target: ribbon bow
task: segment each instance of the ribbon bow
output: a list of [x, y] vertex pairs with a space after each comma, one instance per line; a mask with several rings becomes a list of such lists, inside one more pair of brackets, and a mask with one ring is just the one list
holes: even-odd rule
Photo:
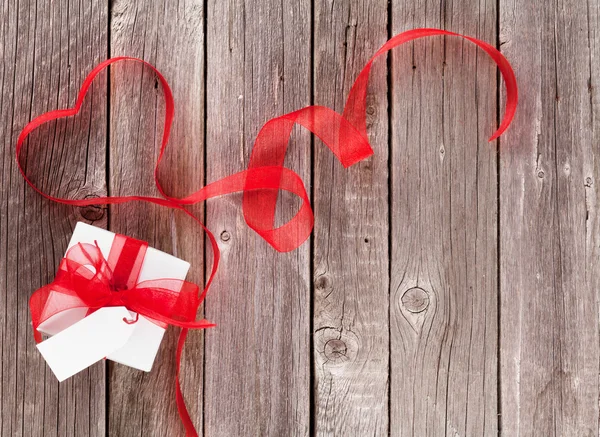
[[[89, 308], [88, 314], [102, 307], [123, 306], [137, 313], [136, 320], [141, 314], [162, 327], [170, 325], [191, 329], [200, 329], [216, 326], [205, 320], [196, 321], [196, 313], [203, 299], [196, 284], [182, 280], [167, 278], [137, 282], [147, 247], [147, 243], [120, 235], [116, 235], [107, 261], [97, 244], [79, 243], [71, 248], [61, 262], [56, 276], [53, 282], [37, 290], [30, 298], [30, 307], [36, 343], [42, 340], [38, 328], [40, 324], [63, 311], [76, 308]], [[124, 320], [129, 324], [135, 321]]]

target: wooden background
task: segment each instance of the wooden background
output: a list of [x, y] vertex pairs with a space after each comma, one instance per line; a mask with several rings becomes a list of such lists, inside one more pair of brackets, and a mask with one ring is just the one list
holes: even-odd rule
[[[600, 5], [598, 0], [541, 2], [526, 0], [305, 0], [55, 1], [2, 0], [0, 26], [0, 432], [2, 436], [170, 436], [182, 434], [173, 396], [176, 329], [169, 330], [151, 374], [103, 361], [59, 385], [34, 346], [27, 304], [32, 291], [51, 280], [77, 220], [141, 238], [192, 263], [191, 280], [202, 282], [212, 259], [201, 232], [187, 218], [156, 207], [140, 205], [75, 209], [50, 203], [25, 186], [15, 167], [14, 146], [19, 130], [37, 114], [72, 105], [84, 77], [97, 62], [116, 55], [140, 56], [164, 72], [175, 93], [177, 115], [163, 181], [171, 193], [182, 195], [247, 166], [254, 137], [267, 119], [315, 103], [341, 110], [352, 82], [372, 53], [393, 34], [416, 27], [438, 27], [474, 36], [498, 46], [514, 66], [521, 91], [516, 120], [499, 142], [487, 143], [503, 109], [504, 92], [495, 66], [482, 51], [457, 38], [429, 38], [396, 49], [373, 69], [367, 114], [374, 157], [346, 170], [320, 142], [298, 128], [286, 161], [306, 181], [315, 209], [315, 230], [309, 242], [289, 254], [278, 254], [244, 225], [239, 195], [216, 199], [197, 209], [218, 238], [224, 259], [203, 311], [219, 328], [191, 335], [185, 348], [184, 389], [193, 419], [204, 436], [495, 436], [599, 436], [600, 361], [599, 308], [600, 274]], [[23, 157], [29, 174], [48, 192], [71, 197], [152, 193], [151, 170], [162, 129], [163, 103], [154, 75], [137, 64], [116, 65], [96, 81], [79, 117], [49, 124], [33, 135]], [[294, 214], [295, 202], [282, 195], [278, 215], [282, 221]]]

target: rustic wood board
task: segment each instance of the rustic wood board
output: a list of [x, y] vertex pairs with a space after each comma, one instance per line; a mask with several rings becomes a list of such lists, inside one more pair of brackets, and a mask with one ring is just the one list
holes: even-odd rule
[[[389, 338], [388, 311], [389, 291], [388, 186], [388, 102], [385, 58], [373, 67], [367, 113], [369, 137], [375, 152], [373, 157], [346, 170], [320, 141], [315, 140], [313, 178], [313, 189], [315, 216], [314, 247], [314, 314], [313, 318], [314, 352], [315, 429], [318, 435], [388, 435]], [[342, 112], [350, 88], [365, 63], [387, 39], [387, 1], [363, 1], [340, 2], [316, 1], [315, 6], [314, 29], [314, 102]]]
[[[36, 349], [31, 329], [28, 300], [32, 291], [49, 282], [54, 276], [58, 262], [63, 255], [75, 222], [84, 219], [80, 213], [100, 226], [107, 226], [104, 211], [82, 211], [51, 204], [28, 188], [18, 173], [14, 159], [14, 147], [19, 132], [31, 118], [49, 110], [73, 105], [80, 85], [88, 71], [107, 56], [107, 7], [96, 3], [81, 5], [76, 9], [72, 1], [43, 2], [5, 1], [2, 5], [0, 60], [0, 133], [2, 152], [0, 156], [0, 289], [2, 295], [0, 307], [1, 371], [0, 436], [105, 436], [105, 365], [100, 363], [59, 385]], [[33, 134], [23, 153], [22, 161], [39, 186], [57, 195], [68, 196], [100, 195], [105, 193], [106, 107], [106, 76], [102, 75], [96, 82], [78, 117], [49, 124]]]
[[[309, 320], [310, 300], [309, 243], [288, 254], [278, 253], [246, 226], [242, 213], [240, 195], [209, 201], [207, 205], [207, 224], [218, 238], [222, 256], [220, 269], [206, 303], [206, 318], [219, 324], [217, 328], [206, 333], [205, 394], [205, 432], [206, 436], [261, 435], [309, 436], [310, 379]], [[252, 144], [262, 124], [271, 118], [310, 104], [310, 18], [310, 2], [249, 1], [237, 0], [226, 2], [210, 0], [208, 4], [207, 25], [207, 178], [209, 182], [247, 168]], [[310, 174], [310, 140], [306, 132], [299, 131], [290, 145], [286, 163], [308, 183]], [[282, 219], [289, 219], [295, 205], [294, 200], [281, 196]]]
[[598, 309], [598, 293], [600, 289], [600, 251], [599, 190], [600, 164], [598, 79], [600, 71], [600, 19], [598, 2], [568, 1], [545, 5], [516, 0], [500, 2], [500, 43], [503, 51], [513, 63], [522, 92], [518, 116], [510, 131], [501, 140], [500, 255], [501, 311], [501, 425], [503, 435], [598, 435], [599, 364]]
[[[204, 171], [203, 137], [204, 133], [204, 37], [202, 1], [189, 0], [180, 2], [146, 2], [114, 1], [111, 10], [111, 56], [126, 55], [141, 58], [156, 66], [169, 80], [176, 104], [176, 116], [160, 178], [166, 192], [180, 197], [203, 185]], [[138, 63], [124, 63], [111, 67], [110, 158], [110, 195], [138, 194], [159, 195], [154, 186], [153, 170], [163, 132], [164, 104], [162, 91], [155, 75]], [[109, 367], [109, 389], [108, 418], [109, 436], [161, 436], [180, 435], [184, 432], [177, 413], [175, 398], [175, 352], [179, 329], [169, 328], [164, 338], [152, 371], [147, 373], [112, 363]], [[110, 230], [148, 241], [150, 245], [186, 260], [191, 264], [188, 280], [201, 284], [203, 280], [203, 236], [194, 222], [183, 214], [146, 204], [134, 203], [111, 208]], [[203, 342], [201, 332], [189, 333], [185, 347], [182, 380], [189, 413], [197, 428], [202, 429]], [[195, 212], [202, 218], [202, 208], [195, 208]]]
[[[410, 44], [377, 61], [371, 77], [367, 127], [376, 156], [345, 170], [322, 143], [301, 129], [295, 130], [285, 163], [303, 178], [315, 205], [315, 233], [309, 242], [289, 254], [278, 254], [244, 224], [240, 196], [227, 196], [193, 208], [215, 233], [222, 251], [222, 266], [205, 306], [206, 317], [219, 325], [215, 330], [191, 333], [184, 352], [183, 383], [191, 416], [202, 436], [255, 435], [598, 435], [600, 388], [599, 292], [600, 288], [600, 149], [599, 142], [600, 4], [570, 1], [540, 6], [524, 0], [364, 1], [187, 0], [178, 2], [4, 0], [0, 25], [0, 147], [0, 353], [0, 436], [159, 436], [183, 434], [174, 402], [174, 354], [178, 330], [170, 328], [151, 374], [102, 362], [59, 385], [35, 348], [29, 324], [28, 298], [34, 289], [51, 281], [77, 220], [140, 238], [193, 264], [188, 279], [202, 284], [213, 260], [204, 238], [189, 218], [157, 207], [139, 204], [79, 209], [53, 205], [25, 186], [14, 164], [14, 146], [19, 130], [35, 115], [72, 104], [86, 73], [106, 56], [138, 56], [158, 66], [172, 86], [176, 102], [176, 118], [161, 180], [169, 193], [182, 196], [209, 182], [246, 168], [255, 135], [267, 119], [315, 103], [342, 110], [351, 84], [368, 58], [390, 35], [415, 27], [442, 27], [498, 44], [514, 66], [520, 88], [520, 104], [514, 126], [495, 144], [486, 141], [497, 125], [504, 93], [495, 67], [483, 52], [457, 38], [434, 38]], [[22, 156], [28, 171], [42, 188], [67, 197], [155, 193], [152, 170], [163, 128], [164, 104], [156, 76], [140, 64], [117, 65], [98, 78], [78, 117], [49, 124], [33, 134]], [[296, 200], [281, 194], [277, 222], [283, 224], [298, 208]]]
[[[496, 126], [496, 68], [492, 61], [472, 44], [457, 38], [435, 38], [419, 41], [392, 53], [392, 173], [391, 356], [391, 435], [497, 435], [497, 412], [497, 189], [496, 144], [486, 141]], [[433, 27], [444, 28], [493, 42], [496, 34], [496, 12], [495, 1], [419, 2], [394, 2], [392, 9], [392, 33], [415, 27]]]

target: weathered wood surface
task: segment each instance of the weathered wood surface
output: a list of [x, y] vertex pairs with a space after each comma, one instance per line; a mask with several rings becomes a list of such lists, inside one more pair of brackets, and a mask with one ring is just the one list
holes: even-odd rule
[[[203, 310], [219, 327], [204, 333], [191, 333], [184, 353], [184, 390], [191, 414], [202, 436], [307, 435], [541, 435], [598, 435], [600, 350], [598, 305], [600, 285], [600, 158], [598, 114], [600, 4], [570, 0], [548, 6], [520, 0], [488, 1], [284, 1], [258, 0], [155, 2], [122, 0], [84, 3], [4, 0], [0, 22], [0, 147], [0, 351], [0, 436], [168, 436], [182, 433], [174, 402], [174, 354], [177, 330], [168, 331], [151, 374], [101, 362], [59, 386], [35, 348], [29, 326], [28, 297], [34, 289], [51, 280], [76, 220], [83, 220], [143, 239], [192, 263], [189, 279], [202, 283], [213, 259], [200, 231], [183, 215], [141, 204], [80, 210], [50, 204], [25, 187], [12, 156], [17, 133], [35, 114], [70, 105], [90, 68], [110, 55], [138, 56], [158, 66], [172, 86], [177, 108], [166, 165], [174, 170], [160, 176], [169, 193], [180, 195], [246, 167], [253, 141], [262, 124], [271, 117], [315, 103], [342, 110], [349, 88], [366, 60], [392, 34], [415, 27], [442, 27], [498, 44], [514, 66], [520, 86], [520, 105], [514, 125], [498, 143], [486, 142], [497, 123], [503, 91], [495, 68], [484, 53], [458, 38], [435, 38], [410, 44], [377, 61], [371, 77], [367, 125], [376, 156], [345, 170], [327, 149], [301, 129], [295, 130], [285, 163], [304, 179], [315, 207], [315, 232], [310, 241], [292, 253], [278, 254], [244, 225], [239, 195], [213, 200], [206, 205], [206, 219], [222, 250], [222, 266]], [[163, 128], [164, 104], [155, 76], [138, 64], [116, 65], [98, 79], [78, 118], [52, 123], [33, 134], [22, 159], [38, 184], [49, 191], [69, 197], [153, 193], [152, 169]], [[291, 217], [298, 204], [282, 193], [277, 217], [281, 224]]]
[[[204, 40], [202, 1], [192, 0], [177, 2], [135, 2], [118, 0], [112, 3], [111, 38], [111, 56], [128, 55], [143, 59], [154, 65], [168, 78], [177, 104], [175, 120], [161, 178], [164, 188], [172, 195], [182, 196], [203, 186], [204, 168], [203, 138], [204, 134]], [[154, 73], [137, 62], [111, 66], [110, 89], [110, 159], [108, 168], [110, 175], [110, 195], [122, 195], [136, 193], [144, 195], [159, 195], [154, 185], [153, 170], [163, 132], [164, 106], [163, 94]], [[168, 329], [151, 373], [146, 373], [110, 362], [108, 384], [109, 400], [107, 417], [109, 436], [169, 436], [182, 434], [182, 429], [175, 404], [175, 352], [179, 329]], [[188, 279], [197, 283], [203, 283], [203, 236], [194, 222], [183, 214], [152, 205], [133, 203], [111, 208], [110, 230], [145, 240], [152, 246], [189, 261], [191, 265]], [[202, 428], [203, 340], [201, 333], [189, 333], [185, 348], [183, 373], [184, 393], [190, 414], [197, 428]], [[202, 210], [196, 207], [194, 211], [202, 216]]]
[[[496, 144], [487, 141], [496, 126], [496, 69], [487, 56], [473, 45], [457, 38], [430, 38], [392, 52], [391, 224], [392, 248], [390, 309], [391, 341], [391, 435], [426, 435], [489, 436], [497, 434], [497, 222], [497, 183]], [[394, 34], [412, 27], [438, 27], [473, 36], [486, 41], [494, 41], [496, 33], [496, 1], [486, 1], [479, 4], [466, 0], [442, 3], [433, 9], [422, 2], [398, 2], [392, 6], [392, 28]]]
[[[233, 197], [209, 201], [207, 207], [207, 225], [217, 234], [222, 252], [221, 268], [206, 304], [206, 317], [220, 325], [206, 334], [205, 376], [205, 435], [233, 436], [233, 435], [309, 436], [310, 387], [310, 274], [309, 243], [287, 254], [277, 253], [245, 225], [241, 209], [241, 197]], [[260, 128], [268, 119], [311, 104], [310, 1], [227, 1], [209, 0], [207, 13], [207, 178], [209, 182], [247, 168], [253, 142]], [[310, 136], [298, 130], [287, 156], [286, 165], [295, 170], [308, 183], [310, 179]], [[280, 205], [283, 221], [292, 217], [294, 202], [284, 197]]]
[[[19, 131], [32, 117], [55, 108], [73, 105], [80, 85], [88, 71], [108, 55], [106, 23], [108, 19], [106, 4], [87, 3], [76, 8], [72, 1], [41, 2], [5, 1], [1, 5], [0, 34], [0, 115], [0, 244], [0, 316], [1, 368], [0, 436], [105, 436], [105, 365], [100, 363], [59, 385], [36, 349], [29, 320], [28, 300], [32, 291], [50, 281], [64, 252], [76, 221], [91, 217], [100, 226], [106, 226], [106, 216], [95, 210], [82, 211], [50, 203], [26, 188], [15, 164], [14, 147]], [[101, 195], [106, 192], [105, 161], [106, 139], [106, 74], [98, 79], [83, 107], [81, 115], [75, 119], [48, 124], [31, 136], [31, 144], [23, 153], [23, 163], [38, 185], [56, 195], [67, 196]]]
[[544, 435], [585, 436], [598, 435], [599, 364], [598, 309], [598, 293], [600, 289], [600, 250], [599, 191], [600, 163], [599, 126], [600, 22], [598, 2], [562, 2], [546, 5], [517, 0], [500, 5], [500, 44], [515, 67], [521, 91], [519, 114], [511, 130], [501, 141], [500, 253], [501, 309], [501, 424], [504, 435]]
[[[314, 355], [315, 428], [318, 435], [386, 435], [388, 428], [389, 342], [388, 309], [389, 284], [388, 197], [388, 103], [385, 59], [381, 59], [371, 72], [372, 86], [367, 108], [369, 135], [376, 156], [345, 170], [328, 149], [316, 139], [313, 174], [315, 221], [314, 244], [314, 310], [313, 317]], [[314, 33], [314, 103], [330, 107], [342, 113], [346, 97], [357, 75], [371, 56], [387, 39], [387, 1], [363, 2], [359, 0], [346, 2], [315, 1]]]

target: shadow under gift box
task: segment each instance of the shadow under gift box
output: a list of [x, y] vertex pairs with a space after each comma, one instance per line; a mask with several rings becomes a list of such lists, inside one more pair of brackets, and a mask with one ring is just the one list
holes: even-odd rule
[[[107, 359], [138, 369], [150, 372], [159, 347], [166, 330], [140, 314], [138, 321], [130, 326], [132, 330], [128, 339], [122, 347], [106, 355]], [[149, 280], [168, 278], [184, 280], [191, 265], [187, 262], [148, 246], [137, 283]], [[54, 336], [64, 331], [77, 337], [86, 333], [79, 331], [78, 327], [89, 330], [93, 327], [101, 330], [102, 326], [94, 326], [89, 323], [76, 325], [85, 318], [89, 308], [75, 308], [64, 311], [53, 316], [41, 324], [38, 331], [49, 336]], [[97, 244], [106, 260], [108, 257], [116, 234], [78, 221], [71, 239], [67, 251], [79, 243]], [[39, 346], [41, 352], [59, 380], [63, 380], [69, 377], [72, 371], [66, 373], [58, 371], [59, 363], [55, 364], [51, 363], [52, 356], [46, 353], [42, 342]], [[62, 298], [59, 293], [51, 293], [49, 300]], [[121, 318], [117, 317], [112, 323], [126, 324]], [[128, 311], [132, 319], [136, 318], [136, 313]], [[98, 314], [99, 321], [102, 315]]]

